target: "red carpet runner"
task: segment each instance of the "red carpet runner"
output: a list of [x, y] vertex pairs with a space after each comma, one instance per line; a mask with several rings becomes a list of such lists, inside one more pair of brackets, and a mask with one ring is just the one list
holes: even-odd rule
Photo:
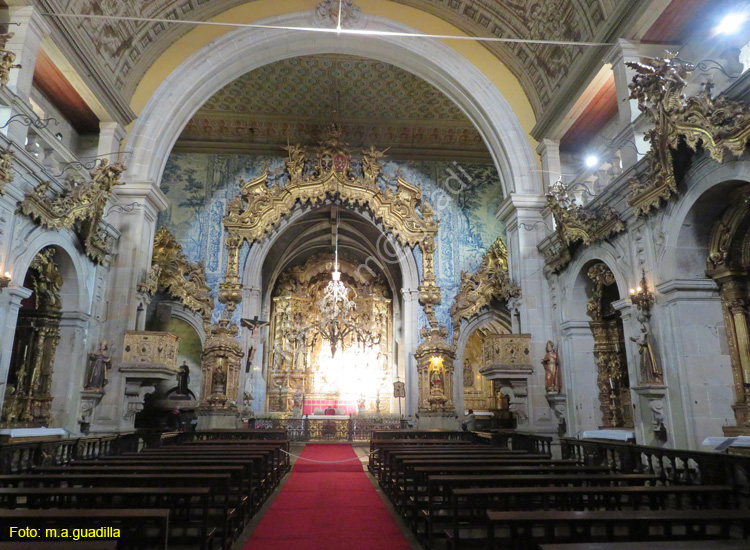
[[[370, 481], [364, 473], [361, 462], [353, 461], [336, 464], [319, 464], [298, 459], [290, 476], [279, 495], [254, 531], [244, 550], [410, 550], [410, 546]], [[351, 445], [307, 444], [300, 456], [304, 458], [332, 462], [356, 457]]]

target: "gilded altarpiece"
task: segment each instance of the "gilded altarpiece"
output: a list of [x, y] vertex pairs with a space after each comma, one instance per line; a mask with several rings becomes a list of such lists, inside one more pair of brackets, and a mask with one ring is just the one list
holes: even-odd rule
[[730, 206], [715, 223], [709, 239], [709, 252], [706, 274], [715, 280], [719, 286], [731, 359], [736, 400], [734, 406], [737, 427], [724, 427], [725, 434], [729, 436], [750, 434], [750, 275], [750, 193], [750, 186], [746, 185], [735, 190], [730, 196]]
[[[339, 259], [339, 268], [344, 282], [349, 290], [349, 297], [356, 305], [351, 321], [375, 334], [375, 343], [366, 344], [359, 342], [352, 336], [345, 337], [342, 346], [334, 352], [326, 339], [307, 329], [315, 324], [321, 315], [319, 306], [335, 262], [329, 253], [310, 258], [304, 265], [286, 269], [278, 279], [274, 293], [270, 325], [267, 363], [269, 370], [267, 393], [267, 410], [274, 412], [300, 412], [304, 404], [306, 414], [314, 414], [326, 404], [331, 404], [342, 412], [390, 413], [392, 388], [391, 358], [392, 340], [392, 305], [390, 291], [383, 277], [356, 270], [358, 262]], [[301, 403], [303, 394], [305, 403]]]
[[598, 263], [591, 266], [587, 273], [593, 284], [593, 289], [587, 305], [587, 312], [592, 320], [589, 324], [594, 338], [594, 356], [597, 367], [597, 385], [599, 392], [600, 409], [602, 413], [602, 427], [625, 428], [633, 428], [632, 407], [623, 324], [618, 312], [612, 307], [613, 295], [616, 290], [614, 275], [604, 263]]
[[24, 285], [33, 290], [33, 294], [25, 300], [19, 314], [13, 346], [9, 374], [5, 388], [5, 396], [0, 427], [34, 427], [50, 425], [51, 391], [52, 376], [56, 350], [60, 339], [60, 327], [62, 303], [60, 295], [63, 279], [54, 260], [55, 248], [45, 248], [32, 260]]
[[477, 411], [488, 411], [496, 408], [495, 396], [492, 382], [480, 374], [480, 369], [483, 365], [483, 345], [486, 338], [481, 330], [476, 330], [470, 335], [464, 350], [463, 380], [465, 408]]

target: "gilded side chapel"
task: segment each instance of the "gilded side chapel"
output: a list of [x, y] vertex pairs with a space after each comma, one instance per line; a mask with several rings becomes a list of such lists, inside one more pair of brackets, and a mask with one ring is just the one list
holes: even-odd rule
[[[750, 432], [750, 4], [737, 0], [536, 1], [416, 0], [101, 0], [5, 0], [0, 10], [0, 475], [188, 444], [195, 445], [194, 461], [231, 440], [280, 440], [279, 468], [327, 449], [323, 462], [361, 458], [376, 478], [386, 452], [373, 451], [384, 437], [429, 439], [451, 458], [440, 438], [571, 461], [623, 473], [714, 480], [699, 457], [733, 457], [717, 469], [746, 471]], [[383, 476], [379, 485], [406, 519], [404, 548], [444, 546], [443, 525], [425, 524]], [[281, 474], [212, 537], [202, 530], [200, 546], [229, 548], [257, 534], [244, 528], [282, 478]]]

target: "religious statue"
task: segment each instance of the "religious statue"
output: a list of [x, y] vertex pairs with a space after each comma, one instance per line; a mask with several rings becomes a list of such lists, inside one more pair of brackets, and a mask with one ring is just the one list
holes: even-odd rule
[[107, 383], [106, 372], [111, 366], [111, 359], [109, 353], [107, 341], [102, 341], [97, 351], [89, 354], [89, 365], [88, 374], [84, 388], [87, 390], [102, 390]]
[[304, 396], [303, 392], [298, 388], [293, 395], [293, 416], [297, 417], [301, 416], [303, 407]]
[[216, 394], [219, 393], [219, 394], [224, 393], [225, 389], [226, 381], [226, 375], [223, 370], [221, 364], [217, 360], [217, 364], [214, 370], [212, 377], [212, 393]]
[[501, 411], [506, 411], [510, 410], [510, 397], [504, 393], [500, 392], [497, 394], [498, 408]]
[[651, 340], [651, 332], [648, 320], [642, 317], [640, 330], [642, 334], [641, 338], [631, 337], [630, 340], [636, 343], [639, 349], [640, 363], [641, 382], [645, 384], [663, 384], [663, 374], [658, 364]]
[[358, 405], [358, 414], [363, 414], [366, 412], [366, 408], [365, 403], [366, 401], [364, 396], [360, 396], [357, 401]]
[[183, 363], [179, 368], [177, 376], [177, 386], [176, 395], [189, 395], [189, 383], [190, 379], [189, 374], [189, 367], [184, 360]]
[[560, 393], [562, 386], [562, 376], [558, 354], [552, 341], [548, 340], [546, 344], [546, 354], [542, 360], [542, 364], [545, 370], [545, 389], [548, 394], [556, 394]]
[[444, 384], [442, 366], [440, 365], [432, 365], [430, 371], [430, 389], [431, 393], [443, 393], [444, 389]]
[[300, 332], [295, 340], [295, 347], [294, 368], [298, 370], [302, 370], [306, 369], [307, 363], [307, 357], [305, 341], [305, 336], [303, 332]]

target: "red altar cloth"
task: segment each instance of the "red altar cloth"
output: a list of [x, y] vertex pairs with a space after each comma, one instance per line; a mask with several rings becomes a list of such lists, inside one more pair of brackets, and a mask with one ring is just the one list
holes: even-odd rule
[[315, 410], [319, 410], [318, 414], [324, 414], [325, 409], [330, 406], [337, 410], [337, 413], [346, 414], [356, 414], [357, 410], [357, 402], [353, 399], [307, 398], [304, 400], [303, 415], [310, 415], [315, 414]]

